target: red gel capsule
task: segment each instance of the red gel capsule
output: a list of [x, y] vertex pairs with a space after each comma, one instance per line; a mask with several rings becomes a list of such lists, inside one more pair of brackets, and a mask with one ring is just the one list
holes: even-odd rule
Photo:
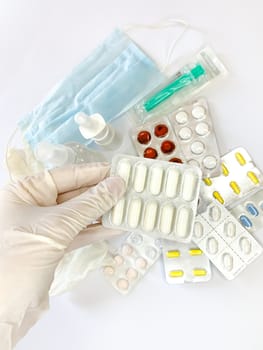
[[158, 154], [156, 150], [153, 148], [149, 147], [145, 149], [144, 153], [144, 157], [146, 158], [150, 158], [154, 159], [157, 158]]
[[172, 158], [168, 161], [171, 162], [173, 162], [182, 164], [184, 162], [179, 158], [174, 157], [176, 158]]
[[147, 131], [143, 131], [139, 132], [139, 133], [137, 137], [138, 142], [142, 144], [148, 144], [150, 142], [151, 138], [151, 134]]
[[155, 127], [154, 132], [155, 136], [158, 137], [163, 137], [167, 135], [168, 131], [168, 127], [164, 124], [159, 124]]
[[162, 141], [161, 148], [162, 152], [166, 154], [172, 153], [175, 149], [175, 144], [171, 141], [164, 141], [163, 143]]

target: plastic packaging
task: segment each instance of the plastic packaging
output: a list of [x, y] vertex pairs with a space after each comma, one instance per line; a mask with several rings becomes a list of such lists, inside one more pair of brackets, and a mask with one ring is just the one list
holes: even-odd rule
[[241, 224], [244, 228], [251, 233], [253, 233], [263, 228], [263, 188], [255, 193], [249, 196], [242, 200], [230, 210], [233, 216], [238, 219]]
[[119, 155], [113, 158], [111, 173], [113, 175], [118, 175], [123, 178], [127, 186], [127, 190], [125, 195], [110, 212], [106, 213], [103, 217], [103, 226], [117, 228], [129, 231], [143, 232], [168, 239], [184, 242], [188, 242], [191, 240], [193, 224], [196, 211], [200, 187], [201, 172], [199, 168], [187, 165], [176, 164], [148, 159], [144, 159], [127, 155]]
[[88, 140], [92, 139], [97, 145], [111, 149], [115, 149], [119, 147], [121, 143], [121, 139], [120, 135], [116, 133], [112, 126], [106, 123], [104, 119], [101, 115], [97, 113], [89, 116], [82, 112], [80, 112], [75, 115], [75, 121], [79, 126], [80, 132], [84, 138]]
[[244, 228], [236, 219], [225, 207], [215, 201], [208, 205], [207, 210], [203, 213], [197, 216], [195, 222], [193, 240], [208, 257], [211, 261], [225, 277], [229, 280], [233, 279], [262, 253], [262, 248], [256, 240]]
[[73, 164], [82, 163], [95, 162], [106, 161], [102, 154], [96, 151], [89, 149], [85, 146], [81, 144], [75, 143], [69, 143], [64, 145], [60, 144], [54, 144], [46, 142], [40, 142], [36, 147], [34, 152], [36, 159], [44, 165], [48, 169], [63, 166], [67, 164]]
[[202, 187], [201, 193], [202, 197], [210, 200], [215, 199], [220, 203], [228, 207], [237, 201], [243, 198], [254, 191], [257, 191], [263, 183], [263, 175], [259, 169], [256, 166], [247, 151], [243, 148], [237, 148], [222, 157], [221, 161], [222, 165], [222, 174], [217, 177], [204, 179], [205, 186]]
[[149, 118], [154, 117], [160, 117], [163, 113], [169, 111], [170, 107], [174, 108], [184, 103], [188, 99], [198, 92], [216, 78], [225, 75], [227, 71], [223, 64], [219, 59], [211, 48], [205, 46], [196, 56], [192, 58], [190, 62], [182, 67], [172, 78], [169, 82], [155, 90], [136, 105], [134, 109], [140, 121], [144, 121]]
[[135, 233], [131, 233], [125, 240], [117, 251], [113, 252], [109, 252], [102, 265], [102, 270], [104, 275], [110, 282], [114, 288], [121, 293], [126, 294], [139, 282], [154, 263], [156, 262], [159, 257], [161, 252], [158, 240], [147, 235]]
[[157, 120], [153, 120], [140, 126], [135, 128], [132, 132], [132, 138], [136, 149], [139, 155], [148, 158], [160, 159], [177, 162], [186, 162], [189, 164], [199, 166], [202, 170], [204, 177], [216, 176], [221, 173], [220, 162], [220, 155], [212, 122], [207, 102], [204, 98], [200, 98], [179, 108], [171, 110], [168, 114]]
[[164, 266], [166, 281], [170, 284], [181, 284], [185, 282], [205, 282], [211, 279], [211, 271], [210, 262], [206, 255], [202, 251], [201, 249], [196, 246], [196, 244], [192, 243], [185, 244], [163, 240], [162, 245], [163, 262]]

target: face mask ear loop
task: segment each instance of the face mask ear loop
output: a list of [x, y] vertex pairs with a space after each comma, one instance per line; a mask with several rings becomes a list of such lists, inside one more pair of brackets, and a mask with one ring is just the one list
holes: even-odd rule
[[9, 176], [10, 180], [12, 180], [12, 175], [10, 170], [9, 165], [8, 157], [10, 153], [11, 144], [15, 137], [18, 131], [18, 127], [16, 127], [12, 134], [10, 136], [7, 143], [5, 154], [5, 161]]
[[170, 64], [177, 44], [182, 38], [191, 26], [186, 22], [185, 21], [180, 19], [171, 18], [158, 22], [159, 23], [148, 24], [150, 25], [137, 24], [129, 25], [123, 28], [123, 30], [127, 32], [138, 29], [152, 29], [156, 30], [180, 26], [183, 26], [183, 30], [176, 39], [173, 40], [170, 46], [167, 51], [164, 65], [161, 68], [161, 72], [164, 72]]

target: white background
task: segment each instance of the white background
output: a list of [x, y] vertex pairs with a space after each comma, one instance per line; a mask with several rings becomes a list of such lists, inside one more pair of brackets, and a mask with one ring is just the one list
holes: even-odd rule
[[[246, 147], [259, 167], [263, 168], [262, 145], [262, 131], [263, 103], [262, 99], [263, 63], [262, 37], [263, 31], [263, 6], [261, 0], [223, 0], [219, 1], [191, 0], [141, 0], [123, 1], [47, 0], [43, 1], [29, 0], [0, 0], [0, 111], [1, 115], [0, 140], [1, 159], [4, 159], [6, 143], [19, 118], [38, 104], [51, 87], [90, 52], [115, 26], [137, 22], [152, 22], [167, 16], [182, 18], [206, 32], [206, 39], [221, 54], [231, 73], [226, 80], [205, 93], [210, 102], [222, 154], [239, 145]], [[174, 286], [169, 286], [163, 281], [161, 263], [157, 264], [130, 296], [122, 297], [105, 282], [98, 273], [94, 273], [71, 293], [51, 299], [51, 309], [17, 347], [18, 350], [45, 349], [85, 350], [120, 349], [132, 350], [140, 348], [155, 350], [160, 349], [218, 349], [263, 350], [263, 256], [248, 268], [234, 281], [228, 283], [216, 270], [212, 281], [206, 284]], [[3, 164], [0, 175], [2, 185], [7, 179], [7, 173]], [[263, 230], [256, 235], [263, 244]]]

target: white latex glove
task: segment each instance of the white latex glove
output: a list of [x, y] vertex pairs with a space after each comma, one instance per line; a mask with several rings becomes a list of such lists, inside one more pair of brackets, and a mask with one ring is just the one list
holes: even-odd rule
[[9, 185], [0, 192], [0, 350], [7, 350], [12, 349], [17, 341], [21, 338], [38, 319], [42, 311], [48, 308], [48, 293], [53, 280], [56, 267], [77, 235], [90, 224], [113, 206], [123, 194], [125, 190], [125, 185], [120, 177], [106, 177], [109, 170], [108, 164], [102, 163], [96, 163], [87, 165], [75, 165], [60, 169], [54, 169]]

